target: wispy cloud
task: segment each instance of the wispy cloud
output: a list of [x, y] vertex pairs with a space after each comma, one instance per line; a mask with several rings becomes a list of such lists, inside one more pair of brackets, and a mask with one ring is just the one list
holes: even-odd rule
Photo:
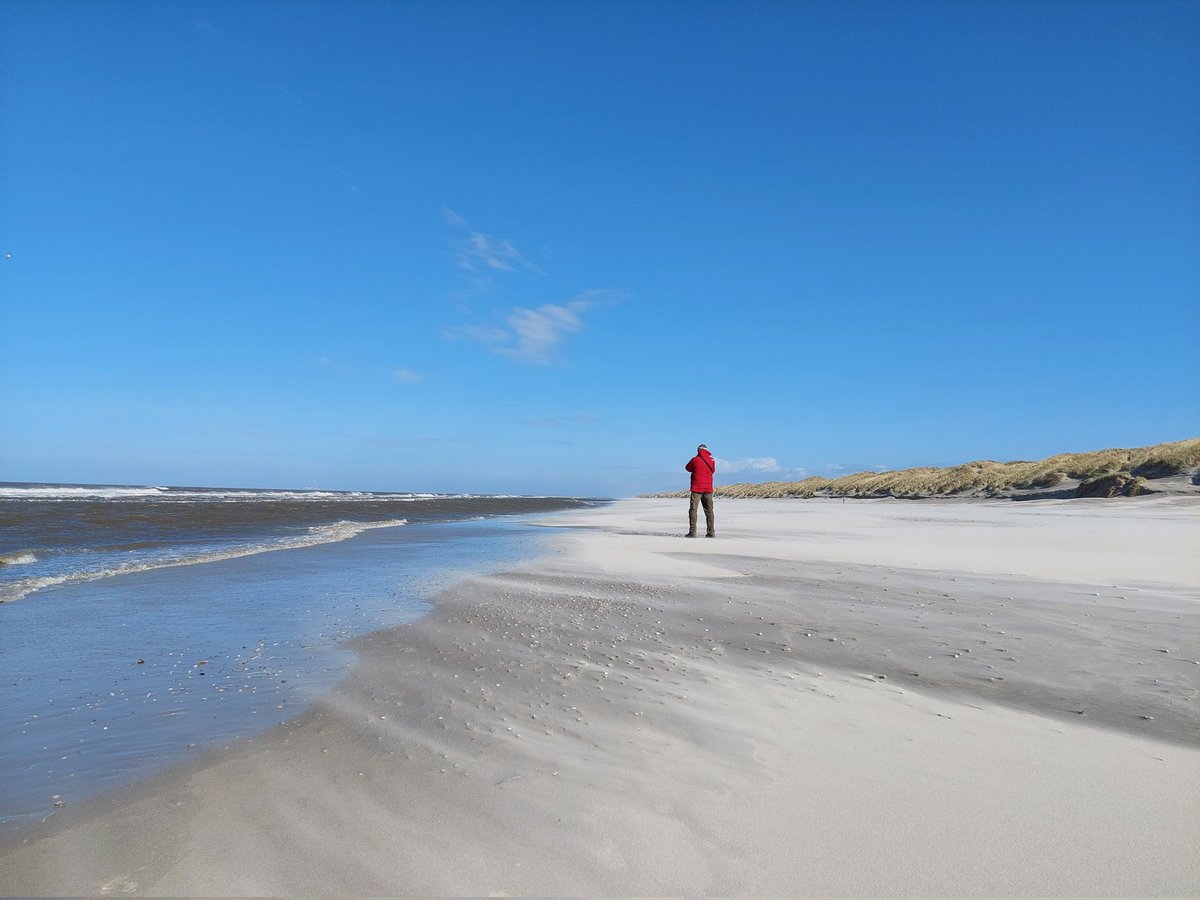
[[518, 361], [539, 364], [548, 364], [556, 360], [559, 346], [566, 336], [583, 331], [585, 314], [622, 296], [621, 292], [593, 290], [584, 292], [571, 300], [561, 304], [545, 304], [535, 308], [515, 307], [504, 316], [501, 324], [472, 324], [448, 330], [445, 334], [452, 339], [464, 337], [488, 347], [499, 355]]
[[520, 251], [512, 240], [494, 235], [472, 227], [469, 221], [455, 210], [446, 207], [441, 211], [444, 222], [459, 232], [459, 236], [453, 238], [449, 241], [457, 269], [467, 274], [472, 282], [470, 293], [485, 291], [491, 288], [490, 276], [502, 273], [512, 273], [526, 271], [544, 275], [544, 270]]
[[505, 316], [503, 324], [487, 325], [471, 324], [447, 331], [449, 338], [463, 337], [488, 347], [501, 356], [520, 361], [547, 365], [554, 360], [557, 347], [566, 335], [580, 331], [583, 327], [582, 317], [589, 307], [585, 301], [572, 301], [565, 304], [546, 304], [537, 308], [516, 307]]
[[498, 317], [480, 315], [475, 302], [481, 295], [499, 293], [501, 281], [511, 285], [518, 283], [502, 276], [523, 271], [545, 274], [541, 267], [523, 254], [512, 241], [475, 229], [467, 218], [446, 206], [442, 211], [443, 220], [461, 234], [450, 242], [462, 284], [448, 298], [460, 314], [475, 321], [445, 329], [443, 335], [450, 340], [465, 339], [486, 347], [496, 354], [516, 361], [545, 365], [557, 361], [559, 349], [567, 337], [584, 330], [584, 317], [595, 308], [624, 298], [624, 292], [594, 289], [583, 291], [565, 302], [536, 305], [513, 305]]
[[585, 302], [576, 301], [563, 305], [549, 304], [533, 309], [517, 307], [505, 318], [515, 343], [498, 349], [501, 354], [517, 359], [540, 363], [551, 362], [556, 347], [566, 335], [580, 331], [583, 327], [581, 316], [589, 308]]
[[512, 241], [474, 230], [465, 238], [454, 240], [453, 245], [455, 252], [456, 264], [460, 269], [471, 272], [483, 271], [504, 272], [514, 272], [522, 269], [541, 274], [545, 274], [540, 266], [525, 257]]

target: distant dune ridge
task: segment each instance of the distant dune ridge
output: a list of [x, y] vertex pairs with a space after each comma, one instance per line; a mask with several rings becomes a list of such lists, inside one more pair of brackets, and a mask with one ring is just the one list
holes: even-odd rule
[[[865, 498], [899, 498], [966, 497], [1030, 499], [1131, 496], [1152, 493], [1200, 493], [1200, 437], [1134, 449], [1111, 449], [1082, 453], [1064, 453], [1038, 461], [993, 462], [987, 459], [944, 468], [922, 467], [883, 472], [860, 472], [832, 479], [814, 476], [797, 482], [740, 483], [715, 487], [717, 496], [740, 498], [801, 498], [824, 497]], [[651, 495], [662, 497], [683, 497], [687, 491]]]

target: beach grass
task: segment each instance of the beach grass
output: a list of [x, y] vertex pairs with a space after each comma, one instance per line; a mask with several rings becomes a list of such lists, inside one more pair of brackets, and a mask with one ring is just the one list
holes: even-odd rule
[[[883, 472], [865, 471], [834, 478], [812, 477], [799, 481], [750, 482], [719, 486], [714, 491], [720, 496], [740, 498], [808, 498], [820, 496], [854, 498], [964, 496], [1004, 496], [1012, 492], [1055, 488], [1069, 481], [1086, 482], [1107, 476], [1124, 476], [1140, 486], [1148, 480], [1200, 470], [1200, 437], [1185, 440], [1132, 449], [1117, 448], [1088, 452], [1059, 454], [1042, 460], [1001, 462], [981, 460], [944, 468], [920, 467]], [[683, 496], [687, 492], [672, 492], [654, 496]]]

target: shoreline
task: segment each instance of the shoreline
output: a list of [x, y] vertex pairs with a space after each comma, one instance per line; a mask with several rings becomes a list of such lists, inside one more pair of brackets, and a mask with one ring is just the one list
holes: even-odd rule
[[[1191, 850], [1200, 836], [1200, 815], [1189, 802], [1200, 785], [1200, 748], [1164, 726], [1188, 728], [1195, 700], [1163, 697], [1122, 673], [1128, 660], [1184, 673], [1197, 629], [1195, 584], [1152, 583], [1146, 573], [1189, 572], [1189, 563], [1154, 561], [1195, 533], [1195, 508], [1148, 507], [1158, 540], [1129, 556], [1128, 576], [1085, 592], [1086, 579], [1047, 581], [1040, 569], [1052, 555], [1085, 566], [1088, 553], [1062, 541], [1039, 557], [1010, 514], [971, 513], [1019, 549], [996, 565], [1034, 571], [1018, 576], [933, 566], [955, 548], [929, 534], [969, 528], [953, 514], [933, 523], [863, 524], [861, 506], [848, 523], [858, 543], [834, 540], [828, 509], [751, 500], [719, 505], [718, 542], [677, 540], [683, 507], [673, 501], [624, 501], [542, 523], [563, 528], [548, 556], [500, 575], [470, 578], [435, 598], [432, 612], [410, 624], [356, 638], [353, 672], [302, 716], [263, 736], [90, 806], [69, 811], [0, 850], [0, 893], [391, 894], [919, 893], [1188, 894], [1200, 891], [1200, 869]], [[947, 648], [919, 682], [904, 680], [924, 640], [942, 640], [951, 622], [1025, 645], [1012, 662]], [[1024, 711], [1048, 700], [1034, 689], [1049, 676], [1054, 687], [1078, 693], [1099, 678], [1087, 725], [1069, 711]], [[1148, 616], [1181, 645], [1173, 656], [1132, 640], [1148, 621], [1112, 614], [1132, 586], [1139, 586], [1137, 616]], [[1103, 639], [1113, 669], [1084, 673], [1078, 686], [1063, 682], [1062, 647], [1080, 644], [1072, 665]], [[870, 534], [921, 527], [923, 538], [907, 550], [912, 567], [864, 563], [892, 544]], [[1093, 543], [1110, 523], [1101, 509], [1057, 527]], [[1086, 630], [1049, 616], [1050, 601], [1074, 603]], [[1004, 682], [977, 682], [976, 668], [1003, 664]], [[821, 560], [820, 525], [831, 547], [861, 558]], [[989, 592], [1000, 583], [1027, 589], [1000, 602]], [[1020, 703], [1002, 695], [1016, 680]], [[1179, 690], [1197, 683], [1190, 666]]]
[[502, 570], [538, 554], [539, 531], [514, 519], [488, 519], [373, 529], [346, 541], [187, 566], [164, 568], [60, 587], [40, 598], [0, 607], [0, 629], [6, 636], [0, 666], [9, 694], [0, 717], [0, 841], [11, 832], [193, 759], [208, 748], [259, 735], [297, 716], [352, 669], [355, 659], [346, 639], [412, 620], [427, 612], [429, 598], [471, 574]]

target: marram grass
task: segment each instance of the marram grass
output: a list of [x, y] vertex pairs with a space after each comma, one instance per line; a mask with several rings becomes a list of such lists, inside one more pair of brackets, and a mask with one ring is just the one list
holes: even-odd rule
[[[993, 462], [985, 460], [944, 468], [921, 467], [885, 472], [860, 472], [832, 479], [815, 477], [796, 482], [743, 483], [716, 487], [715, 494], [726, 497], [773, 498], [827, 496], [865, 498], [886, 497], [907, 498], [960, 495], [999, 496], [1012, 491], [1054, 487], [1069, 479], [1084, 481], [1112, 474], [1122, 474], [1137, 478], [1154, 478], [1193, 471], [1200, 468], [1200, 437], [1134, 449], [1112, 449], [1083, 453], [1064, 453], [1038, 461]], [[683, 496], [687, 492], [674, 492], [656, 496]]]

